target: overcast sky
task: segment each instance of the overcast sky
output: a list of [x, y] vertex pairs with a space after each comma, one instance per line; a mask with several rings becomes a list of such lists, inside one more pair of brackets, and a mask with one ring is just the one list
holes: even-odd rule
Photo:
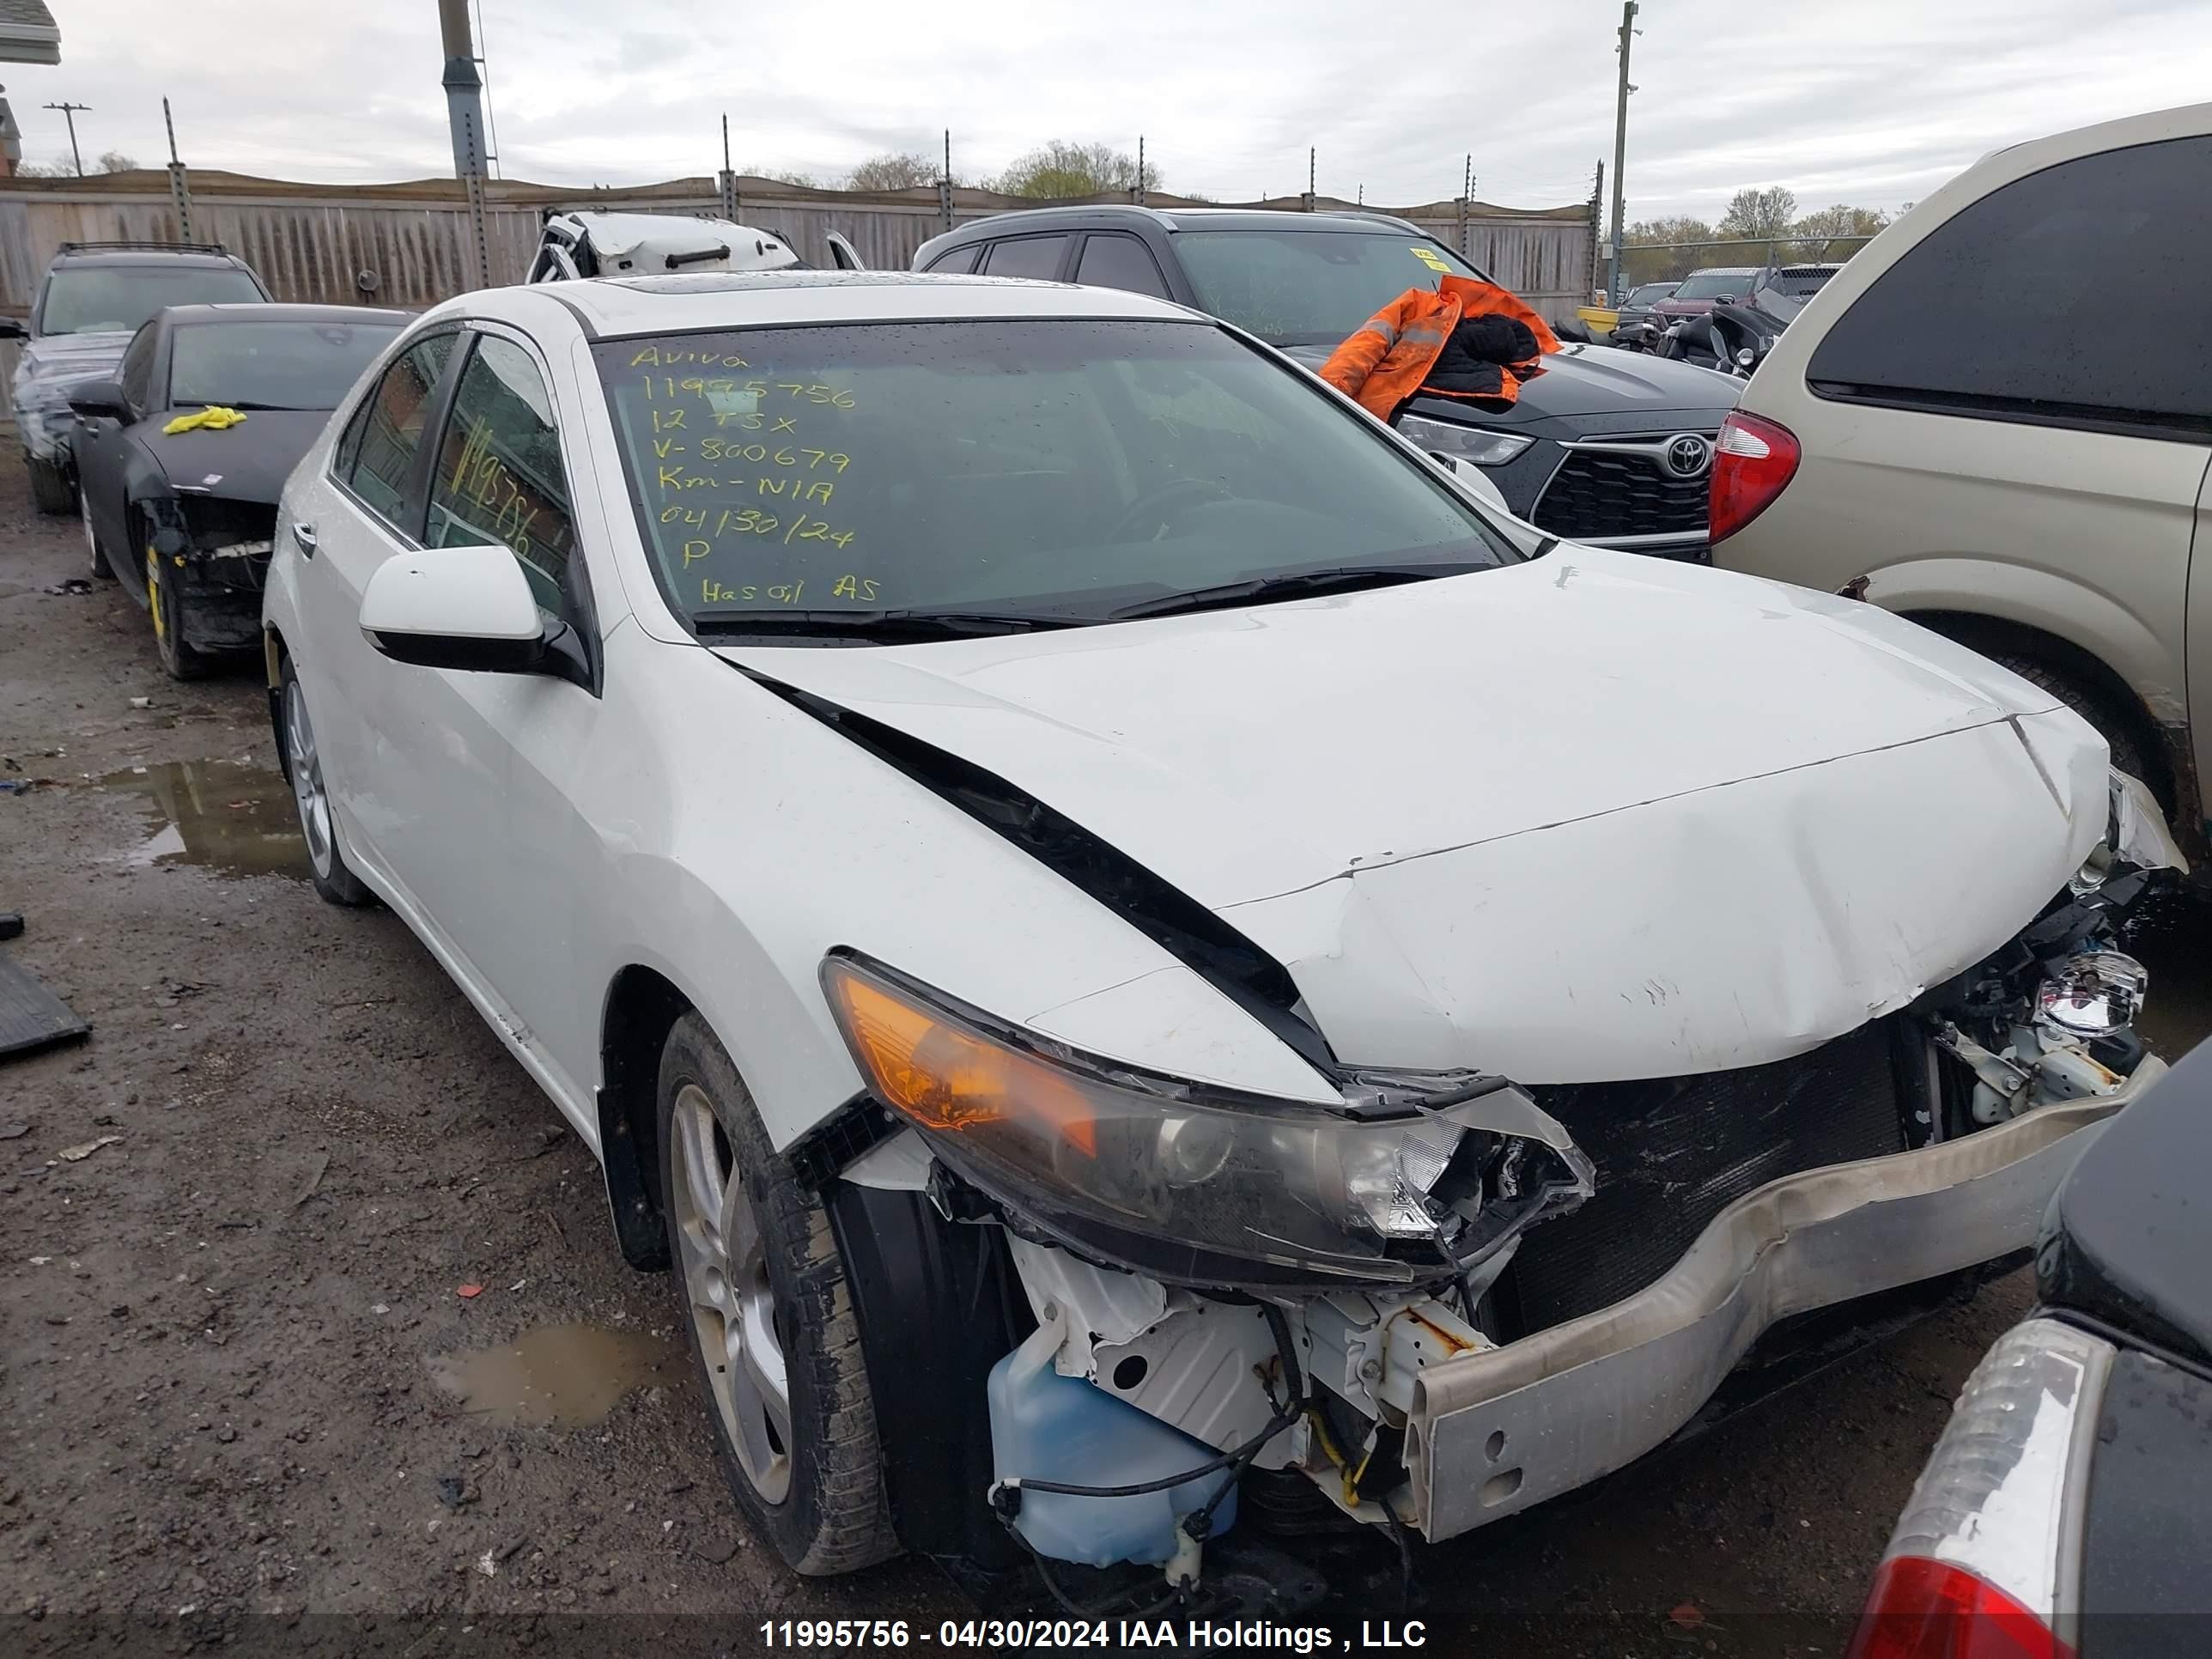
[[[1427, 5], [1407, 11], [1340, 0], [973, 1], [951, 6], [841, 0], [679, 3], [679, 0], [479, 0], [503, 176], [562, 185], [630, 184], [709, 172], [719, 164], [718, 118], [728, 112], [739, 167], [805, 170], [829, 181], [885, 149], [934, 150], [949, 124], [957, 171], [987, 175], [1036, 142], [1056, 137], [1133, 149], [1140, 132], [1168, 186], [1231, 200], [1303, 189], [1308, 145], [1318, 147], [1321, 191], [1394, 206], [1454, 197], [1471, 149], [1481, 199], [1528, 208], [1582, 200], [1613, 142], [1615, 4], [1601, 0]], [[1895, 209], [2001, 144], [2113, 116], [2212, 97], [2212, 4], [2206, 0], [2097, 0], [2094, 27], [2080, 0], [1861, 0], [1852, 5], [1647, 0], [1634, 52], [1627, 216], [1717, 215], [1738, 187], [1785, 185], [1808, 210], [1839, 202]], [[67, 133], [49, 100], [91, 104], [78, 129], [87, 161], [112, 147], [151, 165], [166, 159], [159, 99], [172, 97], [185, 161], [281, 178], [359, 182], [451, 173], [435, 0], [343, 5], [308, 0], [51, 0], [64, 32], [61, 67], [0, 67], [33, 161], [67, 155]]]

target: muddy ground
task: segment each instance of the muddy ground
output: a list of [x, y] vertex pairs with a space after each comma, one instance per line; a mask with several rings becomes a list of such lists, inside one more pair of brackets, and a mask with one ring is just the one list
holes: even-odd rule
[[[13, 457], [0, 462], [0, 781], [34, 786], [0, 795], [0, 908], [27, 914], [27, 933], [6, 946], [91, 1022], [89, 1042], [0, 1066], [0, 1652], [183, 1651], [202, 1644], [300, 1652], [755, 1651], [764, 1619], [907, 1618], [920, 1633], [974, 1608], [929, 1569], [901, 1563], [838, 1583], [796, 1582], [772, 1565], [733, 1516], [678, 1348], [667, 1283], [627, 1269], [611, 1243], [594, 1162], [399, 921], [324, 906], [310, 890], [275, 765], [264, 693], [251, 668], [188, 687], [163, 678], [143, 611], [112, 583], [49, 594], [87, 568], [76, 522], [34, 518]], [[1419, 1554], [1430, 1651], [1563, 1656], [1838, 1654], [1887, 1530], [1972, 1363], [2030, 1297], [2020, 1275], [1553, 1509]], [[2151, 941], [2156, 1033], [2172, 1048], [2203, 1033], [2208, 1004], [2191, 915]], [[1398, 1609], [1359, 1591], [1331, 1615], [1340, 1640]]]

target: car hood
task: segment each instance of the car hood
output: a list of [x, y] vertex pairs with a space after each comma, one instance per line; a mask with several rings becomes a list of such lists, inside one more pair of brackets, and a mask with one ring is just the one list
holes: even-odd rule
[[200, 428], [173, 434], [164, 434], [162, 426], [177, 414], [195, 412], [188, 408], [153, 416], [138, 428], [138, 435], [176, 487], [237, 501], [276, 503], [289, 473], [321, 433], [330, 416], [327, 410], [254, 410], [239, 424], [222, 429]]
[[[1741, 385], [1687, 363], [1607, 346], [1574, 345], [1542, 358], [1543, 372], [1523, 384], [1514, 404], [1503, 410], [1472, 412], [1465, 401], [1418, 397], [1411, 406], [1413, 412], [1496, 428], [1530, 424], [1558, 417], [1605, 416], [1614, 429], [1631, 430], [1618, 417], [1670, 416], [1685, 410], [1709, 414], [1709, 418], [1692, 423], [1714, 428], [1735, 402]], [[1285, 354], [1316, 370], [1330, 354], [1326, 347], [1294, 347]]]
[[1528, 564], [1386, 590], [1063, 632], [872, 649], [725, 647], [720, 654], [757, 672], [867, 715], [992, 771], [1104, 839], [1229, 921], [1286, 966], [1340, 1059], [1360, 1065], [1476, 1066], [1534, 1083], [1678, 1075], [1784, 1058], [1895, 1008], [2006, 942], [2079, 866], [2106, 823], [2103, 742], [2051, 697], [2005, 671], [1872, 607], [1724, 574], [1568, 545]]

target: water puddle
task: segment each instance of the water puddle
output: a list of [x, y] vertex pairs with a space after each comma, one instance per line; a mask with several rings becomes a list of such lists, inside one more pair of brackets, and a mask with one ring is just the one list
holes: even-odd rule
[[506, 1346], [432, 1358], [428, 1364], [435, 1385], [460, 1400], [465, 1413], [495, 1423], [561, 1428], [586, 1426], [604, 1418], [626, 1394], [637, 1388], [681, 1382], [681, 1357], [673, 1342], [641, 1332], [618, 1331], [579, 1322], [534, 1328]]
[[146, 838], [123, 856], [134, 867], [185, 866], [232, 877], [276, 874], [305, 878], [309, 872], [289, 787], [278, 770], [236, 762], [211, 761], [168, 763], [125, 769], [94, 781], [103, 790], [132, 796], [144, 819]]

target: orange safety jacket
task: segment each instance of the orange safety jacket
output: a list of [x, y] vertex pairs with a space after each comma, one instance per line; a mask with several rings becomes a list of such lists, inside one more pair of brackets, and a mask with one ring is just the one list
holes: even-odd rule
[[[1465, 317], [1502, 313], [1523, 323], [1535, 337], [1540, 354], [1559, 351], [1559, 341], [1542, 319], [1516, 295], [1495, 285], [1469, 278], [1444, 274], [1437, 289], [1411, 289], [1378, 313], [1337, 348], [1320, 370], [1322, 378], [1385, 422], [1422, 386], [1455, 326]], [[1517, 397], [1518, 384], [1534, 373], [1533, 362], [1502, 369], [1500, 393], [1479, 401], [1510, 404]], [[1450, 392], [1431, 388], [1432, 395], [1472, 398], [1473, 394]]]

